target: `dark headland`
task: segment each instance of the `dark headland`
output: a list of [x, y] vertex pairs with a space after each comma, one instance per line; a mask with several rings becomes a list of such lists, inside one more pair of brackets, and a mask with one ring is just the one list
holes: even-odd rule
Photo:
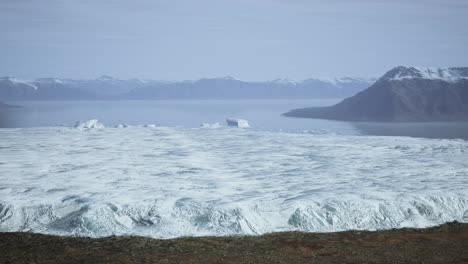
[[286, 263], [290, 264], [299, 263], [428, 263], [468, 263], [468, 224], [453, 222], [436, 227], [421, 229], [408, 228], [379, 231], [351, 231], [331, 233], [314, 233], [292, 232], [275, 233], [258, 236], [202, 237], [189, 237], [164, 240], [132, 236], [116, 236], [103, 238], [69, 237], [54, 236], [30, 233], [0, 233], [0, 263], [196, 263], [250, 263], [261, 264]]
[[426, 68], [404, 67], [400, 66], [393, 69], [388, 72], [367, 89], [330, 107], [312, 107], [292, 110], [284, 114], [285, 116], [350, 121], [402, 122], [462, 121], [468, 121], [468, 67], [450, 68]]
[[3, 102], [0, 101], [0, 109], [5, 108], [18, 108], [22, 106], [20, 106], [7, 104]]

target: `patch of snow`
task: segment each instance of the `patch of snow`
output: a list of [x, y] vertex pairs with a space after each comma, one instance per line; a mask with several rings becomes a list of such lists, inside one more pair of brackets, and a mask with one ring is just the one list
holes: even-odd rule
[[229, 76], [226, 76], [219, 79], [228, 80], [232, 80], [239, 81], [239, 80], [233, 77]]
[[344, 83], [345, 84], [357, 83], [366, 82], [370, 84], [374, 83], [377, 80], [374, 78], [362, 78], [342, 77], [338, 77], [336, 78], [326, 78], [310, 79], [307, 80], [313, 80], [322, 82], [329, 83], [335, 86], [339, 87], [343, 87]]
[[278, 78], [280, 79], [276, 79], [272, 81], [271, 82], [279, 84], [287, 84], [296, 85], [297, 83], [296, 81], [285, 78]]

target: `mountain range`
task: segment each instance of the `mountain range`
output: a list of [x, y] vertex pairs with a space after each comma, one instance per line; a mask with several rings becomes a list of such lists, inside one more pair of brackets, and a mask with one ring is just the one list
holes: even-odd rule
[[29, 81], [11, 77], [0, 78], [0, 101], [31, 100], [115, 100], [134, 99], [138, 100], [149, 99], [249, 99], [314, 98], [344, 98], [352, 95], [370, 86], [376, 79], [353, 78], [347, 77], [327, 80], [317, 79], [308, 79], [300, 82], [296, 82], [285, 79], [261, 82], [250, 82], [238, 80], [230, 77], [206, 79], [202, 79], [194, 81], [161, 81], [136, 79], [122, 80], [106, 76], [95, 79], [87, 80], [48, 78], [42, 78]]
[[287, 116], [354, 121], [412, 122], [437, 121], [461, 121], [468, 120], [468, 67], [436, 68], [407, 67], [398, 66], [389, 71], [367, 89], [330, 107], [313, 107], [293, 110], [283, 115]]

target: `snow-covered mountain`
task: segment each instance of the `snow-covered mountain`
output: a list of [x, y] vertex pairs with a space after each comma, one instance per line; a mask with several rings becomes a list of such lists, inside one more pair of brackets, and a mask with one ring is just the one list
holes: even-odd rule
[[15, 78], [7, 77], [2, 77], [0, 80], [0, 100], [16, 100], [29, 99], [33, 99], [39, 88], [31, 82]]
[[96, 79], [87, 80], [73, 79], [47, 78], [41, 78], [33, 80], [22, 80], [17, 78], [7, 77], [0, 78], [0, 100], [85, 100], [108, 99], [118, 99], [120, 95], [127, 93], [133, 89], [146, 85], [155, 81], [146, 81], [138, 79], [121, 80], [107, 76], [102, 76]]
[[448, 68], [421, 68], [400, 66], [392, 69], [380, 78], [377, 82], [367, 89], [331, 107], [307, 108], [293, 110], [285, 114], [289, 116], [358, 121], [380, 121], [401, 122], [424, 121], [449, 121], [468, 120], [468, 67]]
[[443, 68], [421, 67], [409, 67], [399, 66], [386, 73], [381, 79], [400, 81], [407, 79], [417, 79], [436, 80], [440, 80], [450, 82], [454, 82], [458, 81], [462, 79], [468, 79], [468, 67], [457, 67]]
[[0, 78], [0, 99], [5, 101], [14, 100], [89, 100], [102, 99], [106, 100], [113, 99], [231, 99], [244, 98], [248, 99], [259, 98], [343, 98], [354, 94], [370, 86], [376, 80], [372, 79], [349, 78], [349, 77], [326, 80], [320, 79], [309, 79], [299, 82], [286, 79], [279, 79], [263, 82], [246, 82], [231, 77], [213, 78], [206, 78], [193, 81], [161, 81], [134, 79], [122, 80], [107, 76], [102, 76], [96, 79], [85, 80], [50, 78], [42, 78], [34, 80], [24, 80], [8, 77]]

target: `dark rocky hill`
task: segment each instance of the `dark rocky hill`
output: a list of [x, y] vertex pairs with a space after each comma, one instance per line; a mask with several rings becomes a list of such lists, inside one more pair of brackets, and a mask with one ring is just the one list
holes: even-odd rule
[[327, 107], [313, 107], [293, 110], [284, 114], [287, 116], [338, 120], [353, 121], [405, 122], [450, 121], [463, 121], [468, 120], [468, 68], [450, 68], [440, 69], [405, 67], [400, 66], [393, 69], [387, 73], [369, 88], [333, 106]]

